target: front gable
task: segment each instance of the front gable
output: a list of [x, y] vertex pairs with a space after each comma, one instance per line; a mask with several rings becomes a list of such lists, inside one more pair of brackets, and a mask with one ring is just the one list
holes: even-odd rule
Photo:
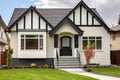
[[84, 26], [103, 26], [108, 32], [109, 30], [109, 29], [102, 19], [100, 15], [98, 13], [95, 8], [90, 8], [82, 1], [74, 8], [73, 9], [68, 15], [68, 16], [75, 24], [76, 25], [81, 26], [79, 27]]
[[52, 29], [53, 28], [51, 24], [37, 11], [37, 9], [31, 6], [31, 7], [24, 12], [18, 19], [9, 26], [8, 27], [7, 31], [16, 31], [20, 32], [23, 31], [21, 32], [28, 31], [47, 31]]

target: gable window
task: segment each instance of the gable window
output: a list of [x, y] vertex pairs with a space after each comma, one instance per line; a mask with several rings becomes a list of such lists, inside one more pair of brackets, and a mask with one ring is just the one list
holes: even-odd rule
[[102, 37], [82, 37], [82, 48], [84, 51], [86, 47], [90, 42], [90, 44], [94, 44], [95, 50], [102, 50]]
[[21, 35], [21, 50], [43, 50], [43, 35]]

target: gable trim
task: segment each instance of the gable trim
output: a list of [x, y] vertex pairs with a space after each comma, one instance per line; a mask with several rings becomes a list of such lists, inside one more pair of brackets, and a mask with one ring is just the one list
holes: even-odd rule
[[[84, 1], [82, 0], [69, 12], [67, 16], [64, 17], [65, 18], [71, 15], [75, 10], [77, 7], [80, 7], [80, 26], [83, 26], [81, 20], [82, 20], [82, 6], [86, 9], [87, 9], [87, 11], [89, 11], [89, 13], [91, 13], [91, 15], [101, 24], [100, 26], [102, 25], [106, 29], [107, 32], [109, 32], [110, 28], [105, 24], [106, 23], [97, 16], [96, 14], [84, 3]], [[89, 26], [89, 25], [86, 25], [86, 26]], [[94, 25], [91, 25], [94, 26]], [[93, 22], [92, 23], [93, 24]], [[94, 20], [94, 19], [93, 20]], [[96, 25], [95, 25], [96, 26]]]
[[81, 36], [83, 35], [83, 31], [77, 26], [67, 17], [65, 19], [64, 17], [64, 21], [63, 19], [51, 32], [50, 30], [50, 36], [54, 35], [60, 28], [65, 22], [66, 20], [68, 22], [75, 31], [79, 33], [80, 37]]
[[[51, 30], [53, 27], [43, 16], [39, 13], [35, 7], [32, 6], [26, 10], [19, 18], [6, 29], [6, 31], [10, 32], [11, 30], [10, 29], [17, 23], [18, 23], [19, 20], [23, 18], [22, 17], [26, 15], [28, 11], [32, 10], [36, 12], [48, 25], [50, 25]], [[31, 22], [31, 24], [32, 24], [32, 23]]]

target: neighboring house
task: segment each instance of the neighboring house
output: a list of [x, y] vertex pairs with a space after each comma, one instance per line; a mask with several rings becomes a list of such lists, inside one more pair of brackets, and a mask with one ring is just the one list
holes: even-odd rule
[[8, 35], [5, 31], [6, 27], [6, 25], [3, 20], [1, 16], [0, 17], [0, 66], [3, 65], [7, 64], [6, 63], [6, 54], [4, 53], [5, 51], [5, 44], [6, 46], [8, 42], [6, 42], [10, 40], [9, 39]]
[[111, 37], [111, 45], [110, 43], [111, 47], [111, 51], [116, 51], [120, 50], [120, 45], [117, 43], [120, 43], [120, 16], [119, 14], [118, 24], [117, 25], [112, 27], [110, 31]]
[[37, 65], [38, 66], [46, 64], [52, 65], [56, 65], [54, 63], [54, 58], [56, 58], [56, 53], [58, 53], [59, 59], [65, 59], [69, 58], [72, 62], [72, 58], [78, 58], [77, 54], [80, 53], [80, 56], [81, 64], [85, 64], [84, 50], [88, 43], [94, 43], [95, 45], [95, 56], [92, 60], [91, 63], [98, 63], [101, 65], [110, 65], [110, 38], [109, 29], [107, 25], [106, 25], [101, 17], [95, 8], [90, 8], [81, 0], [79, 4], [72, 9], [70, 8], [66, 8], [59, 9], [61, 8], [49, 9], [44, 9], [36, 8], [31, 6], [30, 8], [15, 8], [7, 29], [11, 36], [11, 47], [14, 48], [14, 52], [12, 57], [13, 65], [14, 66], [30, 66], [31, 63], [36, 63]]

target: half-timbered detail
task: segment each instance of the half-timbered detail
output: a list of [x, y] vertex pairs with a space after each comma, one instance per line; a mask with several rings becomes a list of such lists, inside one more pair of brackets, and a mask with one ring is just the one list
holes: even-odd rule
[[[13, 59], [13, 66], [23, 65], [24, 66], [29, 66], [30, 63], [36, 63], [38, 66], [46, 64], [52, 65], [56, 67], [80, 67], [80, 65], [85, 64], [84, 50], [89, 43], [94, 44], [95, 50], [95, 58], [90, 62], [93, 63], [98, 63], [101, 65], [109, 65], [110, 63], [110, 53], [109, 55], [110, 50], [109, 46], [110, 40], [110, 36], [108, 32], [109, 30], [108, 26], [105, 24], [102, 18], [99, 14], [95, 8], [90, 8], [81, 0], [79, 4], [72, 9], [73, 8], [55, 9], [44, 9], [36, 8], [31, 6], [30, 8], [16, 8], [11, 19], [7, 29], [5, 30], [11, 33], [11, 45], [14, 49], [14, 53], [12, 57]], [[13, 43], [16, 42], [16, 44]]]
[[6, 25], [3, 20], [1, 16], [0, 17], [0, 66], [5, 65], [6, 65], [7, 57], [7, 53], [5, 51], [5, 46], [8, 45], [10, 40], [7, 32], [5, 32], [6, 26]]

